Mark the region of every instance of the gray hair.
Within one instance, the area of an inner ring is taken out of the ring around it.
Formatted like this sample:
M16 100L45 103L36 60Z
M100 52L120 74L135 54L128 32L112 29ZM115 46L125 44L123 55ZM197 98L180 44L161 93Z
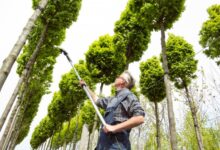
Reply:
M125 86L129 89L132 89L133 88L135 84L135 80L129 71L125 70L127 71L124 71L121 75L125 80L127 84L127 86Z

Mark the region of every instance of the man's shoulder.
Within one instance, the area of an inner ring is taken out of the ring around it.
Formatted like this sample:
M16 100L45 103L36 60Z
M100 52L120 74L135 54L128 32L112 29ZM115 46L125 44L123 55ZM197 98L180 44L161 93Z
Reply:
M136 95L132 92L130 92L127 96L127 100L131 102L134 101L138 101L138 99Z

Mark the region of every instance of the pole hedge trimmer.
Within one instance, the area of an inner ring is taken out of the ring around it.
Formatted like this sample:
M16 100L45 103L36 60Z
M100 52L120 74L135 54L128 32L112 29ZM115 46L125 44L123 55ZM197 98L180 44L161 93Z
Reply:
M82 86L86 94L92 103L93 106L96 112L96 113L104 126L106 126L106 123L98 108L95 103L93 98L92 97L89 92L89 90L86 84L85 84ZM78 72L74 66L71 59L70 58L68 54L64 49L60 48L59 48L61 52L62 53L64 54L71 65L79 81L80 81L82 80Z

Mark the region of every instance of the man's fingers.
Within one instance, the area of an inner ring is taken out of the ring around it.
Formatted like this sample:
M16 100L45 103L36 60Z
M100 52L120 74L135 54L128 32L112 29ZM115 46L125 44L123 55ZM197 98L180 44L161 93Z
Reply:
M81 87L86 86L86 84L84 80L80 80L80 82L79 83Z

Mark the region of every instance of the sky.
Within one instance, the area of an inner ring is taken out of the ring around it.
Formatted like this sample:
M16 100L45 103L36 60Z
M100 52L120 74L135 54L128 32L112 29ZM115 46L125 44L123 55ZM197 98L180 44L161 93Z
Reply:
M119 18L126 5L127 0L83 0L82 5L77 22L74 22L71 27L67 31L65 40L62 44L61 47L68 51L69 55L73 61L73 63L77 63L79 59L84 59L84 54L88 49L89 45L100 36L107 34L113 35L114 24ZM1 20L0 27L0 64L2 67L2 61L7 57L17 40L22 31L23 28L32 14L33 13L31 0L24 0L20 1L16 0L1 0L0 11L0 16ZM196 52L198 52L202 49L198 42L199 38L198 34L203 22L207 19L208 15L206 9L213 4L218 4L220 0L203 0L199 2L195 0L186 0L186 8L181 17L167 33L173 33L176 35L183 36L185 40L192 44ZM21 144L16 147L16 150L29 150L30 146L29 142L34 129L39 122L47 113L47 107L52 98L53 92L58 90L58 85L61 78L62 74L66 73L72 68L64 56L60 55L57 59L53 74L53 82L50 89L52 91L51 94L46 95L42 98L37 115L32 122L29 134ZM17 83L18 79L16 72L16 62L9 76L4 85L0 94L0 115L1 115ZM141 59L142 62L154 55L159 55L161 49L160 44L160 33L156 32L153 32L151 38L151 43ZM216 70L218 70L217 74L220 74L219 69L214 62L208 59L203 54L199 54L195 57L204 60L199 62L200 66L207 67L207 76L216 76ZM139 62L135 62L129 66L129 70L136 79L138 81L140 73L139 68Z

